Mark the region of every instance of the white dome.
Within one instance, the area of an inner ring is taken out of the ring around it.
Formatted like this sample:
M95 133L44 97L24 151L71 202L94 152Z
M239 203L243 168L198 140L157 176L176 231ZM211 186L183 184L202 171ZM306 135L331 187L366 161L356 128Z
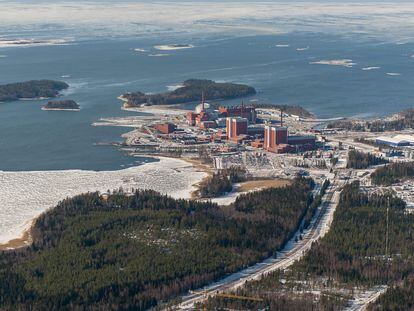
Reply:
M200 113L203 109L203 105L201 104L200 104L196 106L195 111L196 113ZM210 108L210 105L208 103L204 103L204 109L206 110Z

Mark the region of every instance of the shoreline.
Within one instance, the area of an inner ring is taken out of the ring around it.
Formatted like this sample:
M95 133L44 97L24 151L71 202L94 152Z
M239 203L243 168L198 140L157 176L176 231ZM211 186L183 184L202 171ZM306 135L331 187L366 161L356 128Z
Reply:
M159 156L149 156L161 160L115 171L100 171L102 172L79 170L16 172L0 172L12 193L8 193L7 197L2 198L5 202L3 208L0 212L0 219L4 219L0 226L3 230L0 234L0 251L6 251L21 248L31 244L31 238L30 233L35 221L41 214L54 207L63 199L88 192L104 192L122 187L126 190L133 189L151 189L174 198L191 199L193 193L197 188L198 183L206 177L207 173L205 168L197 165L197 161ZM33 192L33 196L21 198L17 203L14 199L16 191ZM26 180L26 189L18 189L17 185L21 185ZM47 190L54 185L54 193Z
M3 244L0 244L0 252L4 251L8 251L20 249L21 248L30 246L32 243L32 229L38 217L35 217L37 218L31 220L26 227L22 233L20 237L11 240Z

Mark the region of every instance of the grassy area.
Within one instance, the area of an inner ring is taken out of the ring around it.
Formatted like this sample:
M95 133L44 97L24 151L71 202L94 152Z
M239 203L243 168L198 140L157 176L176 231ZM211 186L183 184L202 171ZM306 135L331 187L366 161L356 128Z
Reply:
M238 193L239 192L247 192L255 190L259 190L269 188L278 188L287 186L291 184L291 180L283 179L264 179L262 180L254 180L243 182L241 183L239 188L237 188Z

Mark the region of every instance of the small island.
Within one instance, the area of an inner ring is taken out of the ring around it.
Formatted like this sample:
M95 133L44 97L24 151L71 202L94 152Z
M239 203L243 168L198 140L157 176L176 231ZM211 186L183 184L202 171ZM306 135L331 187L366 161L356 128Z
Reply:
M80 107L75 101L71 100L61 100L57 101L50 101L45 105L42 108L42 110L50 110L69 111L79 111L80 109Z
M211 100L232 99L256 94L256 90L252 87L247 85L230 83L220 83L210 80L205 80L191 79L184 82L182 86L173 91L156 94L146 94L142 92L127 93L120 96L121 100L125 101L124 108L139 107L143 105L167 105L180 104L200 101L203 93L205 100Z
M30 81L22 82L0 85L0 102L4 102L20 100L37 99L43 99L57 97L60 91L68 88L69 86L67 83L59 81L49 80L32 80Z

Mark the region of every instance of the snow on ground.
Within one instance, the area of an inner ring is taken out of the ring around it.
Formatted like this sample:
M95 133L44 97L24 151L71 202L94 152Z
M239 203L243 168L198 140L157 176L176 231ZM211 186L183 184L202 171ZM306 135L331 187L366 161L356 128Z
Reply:
M49 208L54 206L62 199L86 192L114 190L122 186L125 189L137 188L146 189L152 189L177 198L190 198L190 194L194 190L193 185L201 181L207 174L194 168L191 164L179 159L160 158L160 162L149 163L139 166L117 171L84 171L80 170L58 171L6 172L0 171L0 202L3 202L0 206L0 244L6 243L12 239L19 238L28 227L33 219Z
M345 310L350 311L354 311L358 310L359 311L366 310L368 306L370 303L375 301L381 294L385 293L388 287L385 285L378 285L364 291L356 290L355 296L354 297L346 308Z
M240 187L240 183L238 183L233 186L233 190L224 195L219 197L206 200L204 201L206 201L210 200L211 202L216 203L219 205L229 205L235 202L236 199L239 195L247 193L245 192L239 192L236 190Z

